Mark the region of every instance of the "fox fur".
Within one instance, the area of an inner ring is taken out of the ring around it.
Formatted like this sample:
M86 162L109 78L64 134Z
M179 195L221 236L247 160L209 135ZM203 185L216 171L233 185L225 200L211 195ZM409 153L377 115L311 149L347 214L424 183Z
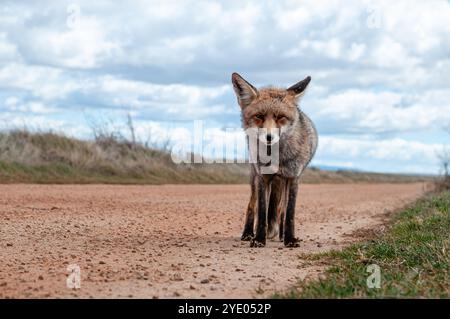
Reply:
M241 109L242 125L245 130L252 128L258 130L258 139L265 142L269 150L273 147L277 146L279 157L277 170L272 173L264 172L263 168L267 166L267 163L256 161L251 164L251 174L250 179L251 195L246 214L244 230L241 239L251 242L251 247L263 247L266 243L266 238L274 238L277 234L286 247L295 247L299 246L299 240L295 236L295 227L294 222L296 201L300 176L313 157L318 146L318 136L314 124L298 107L299 102L312 78L308 77L287 89L275 88L263 88L258 90L238 74L233 72L232 77L233 87Z

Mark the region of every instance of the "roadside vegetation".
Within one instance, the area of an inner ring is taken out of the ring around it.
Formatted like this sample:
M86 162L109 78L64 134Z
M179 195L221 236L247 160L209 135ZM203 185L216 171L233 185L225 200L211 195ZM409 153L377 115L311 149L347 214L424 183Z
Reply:
M316 280L307 280L299 282L297 286L286 294L274 296L281 298L450 298L450 262L449 258L450 238L450 189L442 192L430 195L394 216L391 222L384 231L380 232L373 238L363 243L353 245L340 251L332 251L327 253L305 256L310 259L323 262L329 265L323 277ZM379 288L367 284L368 278L372 273L368 265L375 265L379 266L381 277Z
M93 129L93 140L80 140L57 133L21 130L15 130L0 132L0 183L110 183L133 184L192 183L248 183L249 164L184 164L178 165L173 162L170 155L171 149L169 140L156 144L136 141L133 126L130 119L129 124L131 134L123 134L119 132L102 129ZM431 177L387 174L364 173L349 171L325 171L315 168L311 168L306 171L301 180L306 183L386 182L406 182L429 181Z
M234 164L230 165L204 164L197 165L191 164L176 165L172 160L168 150L154 148L138 143L134 143L122 138L118 135L98 136L92 141L85 141L50 132L46 133L33 133L22 130L0 133L0 182L6 183L19 182L52 183L123 183L150 184L173 183L239 183L247 182L245 167Z
M443 173L441 178L438 179L436 183L436 188L441 191L450 189L450 171L449 173L450 167L450 146L446 145L448 146L444 146L443 150L438 154L439 160L440 158ZM450 127L448 130L450 134Z

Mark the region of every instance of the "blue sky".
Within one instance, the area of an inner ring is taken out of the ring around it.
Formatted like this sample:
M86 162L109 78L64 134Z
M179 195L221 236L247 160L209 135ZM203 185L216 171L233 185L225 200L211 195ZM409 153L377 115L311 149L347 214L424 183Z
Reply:
M90 126L95 122L122 128L129 112L132 116L140 138L186 140L195 119L205 122L205 138L214 143L222 136L225 128L238 128L240 124L239 110L230 83L231 72L237 71L256 86L273 85L283 87L293 84L310 74L313 78L309 90L299 105L316 123L320 136L319 149L313 165L328 165L383 172L439 173L437 154L450 139L443 129L450 121L450 3L446 1L339 1L128 1L124 2L92 1L2 1L0 5L0 128L5 129L26 126L32 129L51 129L82 138L92 137Z

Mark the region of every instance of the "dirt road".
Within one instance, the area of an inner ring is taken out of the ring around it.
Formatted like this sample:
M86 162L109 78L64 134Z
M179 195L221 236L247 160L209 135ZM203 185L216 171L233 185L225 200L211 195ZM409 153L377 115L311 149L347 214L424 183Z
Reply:
M416 199L423 193L424 184L385 184L301 185L296 216L296 235L302 240L300 248L286 249L277 241L271 241L266 248L249 248L249 243L239 241L245 210L249 196L249 187L244 185L186 186L28 185L0 185L0 297L95 297L140 297L144 298L189 297L233 298L270 296L274 291L284 290L301 278L317 274L321 266L308 263L298 257L303 253L317 252L339 247L356 240L360 230L379 227L388 213ZM66 282L68 274L67 267L72 264L79 265L81 273L81 288L77 290L68 289Z

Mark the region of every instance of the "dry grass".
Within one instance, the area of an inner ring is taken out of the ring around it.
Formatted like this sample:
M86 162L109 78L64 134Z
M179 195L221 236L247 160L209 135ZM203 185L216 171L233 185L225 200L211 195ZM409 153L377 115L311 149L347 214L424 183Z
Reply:
M435 184L436 184L436 187L437 191L441 191L450 190L450 176L445 176L440 179L437 180Z
M30 182L39 183L123 183L150 184L173 183L248 183L249 164L184 164L178 165L172 162L170 155L169 148L157 149L142 143L130 142L119 134L114 134L96 131L94 141L84 141L49 132L36 132L32 133L25 130L17 130L0 133L0 182L5 183ZM411 182L431 179L421 177L404 175L361 173L345 171L330 172L312 168L307 170L303 177L303 182L310 183L326 182L331 183L360 182Z
M169 152L155 149L114 137L98 137L93 141L83 141L52 133L32 133L24 131L12 131L0 134L0 182L7 182L72 183L147 183L155 184L164 183L238 183L247 181L247 168L236 164L226 165L193 165L187 164L177 165L172 162Z

